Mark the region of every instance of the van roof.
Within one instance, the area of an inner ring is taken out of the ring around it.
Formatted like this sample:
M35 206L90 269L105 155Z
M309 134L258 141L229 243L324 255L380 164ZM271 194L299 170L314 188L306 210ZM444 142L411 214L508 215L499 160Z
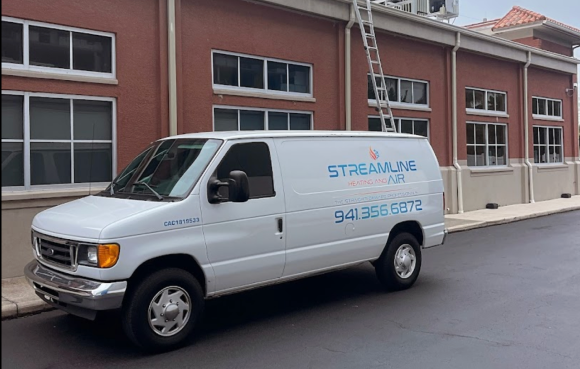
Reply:
M354 131L329 131L315 130L299 131L295 131L231 131L207 132L183 134L164 138L162 139L187 138L220 139L225 140L247 139L258 138L311 137L366 137L370 138L385 137L425 139L425 137L415 135L398 133L384 132Z

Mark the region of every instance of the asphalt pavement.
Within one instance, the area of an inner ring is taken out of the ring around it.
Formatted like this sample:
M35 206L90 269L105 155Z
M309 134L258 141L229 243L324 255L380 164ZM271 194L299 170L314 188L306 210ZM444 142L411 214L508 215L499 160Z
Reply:
M186 347L165 354L149 355L136 350L127 340L113 317L96 322L89 322L54 311L2 322L2 368L30 369L35 368L253 368L440 368L445 369L510 368L578 368L580 361L580 212L576 211L487 228L451 234L446 245L424 251L422 272L415 286L406 292L388 293L382 291L371 266L367 264L351 269L207 301L205 320L198 335Z

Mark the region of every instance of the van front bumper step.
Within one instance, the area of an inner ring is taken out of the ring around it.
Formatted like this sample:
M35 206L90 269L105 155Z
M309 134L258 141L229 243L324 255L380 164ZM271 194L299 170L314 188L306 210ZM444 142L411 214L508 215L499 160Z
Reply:
M43 266L35 260L26 265L24 272L27 280L39 297L50 305L73 314L89 319L94 319L97 311L117 309L121 307L124 295L127 288L127 281L107 282L102 282L80 278L56 272Z

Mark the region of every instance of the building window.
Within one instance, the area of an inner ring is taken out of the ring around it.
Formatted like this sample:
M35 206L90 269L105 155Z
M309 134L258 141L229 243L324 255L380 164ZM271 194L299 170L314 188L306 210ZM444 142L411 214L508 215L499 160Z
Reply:
M533 97L532 101L532 112L535 118L551 118L562 119L562 101L560 100L544 98L537 97Z
M507 114L507 94L503 92L479 89L467 88L466 91L466 109L476 112L480 111L484 111L502 113Z
M507 126L504 124L478 123L467 123L467 162L468 166L502 166L507 165Z
M111 33L99 32L6 17L2 17L2 68L15 69L21 69L39 72L52 73L114 77L115 73L115 36Z
M8 92L2 91L2 189L12 187L28 189L41 185L68 185L86 183L105 183L111 181L114 170L114 100L109 98L100 98L33 93Z
M404 104L428 106L429 102L428 94L429 86L428 82L422 81L390 77L385 77L386 89L388 94L389 102L396 104ZM370 74L368 76L368 99L370 103L376 103L376 98ZM378 88L382 87L381 77L376 77L376 83ZM380 92L380 97L381 101L385 101L384 92Z
M403 133L415 134L420 136L429 137L429 132L428 125L429 121L424 119L402 118L394 118L396 128L398 132ZM368 117L368 127L369 131L382 131L381 122L379 117ZM388 117L385 117L387 125L389 125Z
M214 131L263 130L312 130L312 113L306 112L283 111L245 108L219 107L214 107Z
M218 51L212 51L213 77L213 85L219 87L260 90L270 93L279 94L289 94L312 95L312 69L311 65L233 53Z
M547 164L554 163L563 163L563 140L562 136L563 132L561 127L548 127L534 126L533 131L534 159L535 163L543 163Z

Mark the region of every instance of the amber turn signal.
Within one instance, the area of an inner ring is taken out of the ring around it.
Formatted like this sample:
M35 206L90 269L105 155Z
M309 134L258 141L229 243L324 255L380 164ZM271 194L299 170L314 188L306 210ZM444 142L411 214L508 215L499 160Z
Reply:
M120 251L120 246L117 244L99 244L98 247L98 266L101 268L109 268L113 266L117 263L119 257Z

